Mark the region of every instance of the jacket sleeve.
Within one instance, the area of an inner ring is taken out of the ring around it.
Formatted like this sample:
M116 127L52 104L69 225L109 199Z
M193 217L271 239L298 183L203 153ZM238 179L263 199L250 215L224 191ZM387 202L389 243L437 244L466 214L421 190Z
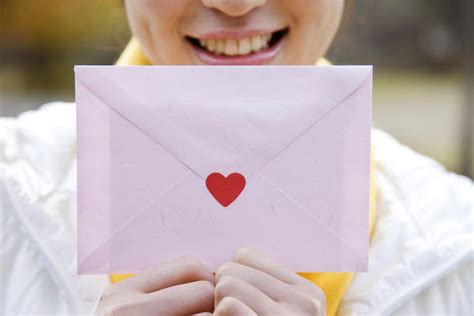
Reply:
M0 315L39 314L57 315L64 314L91 313L94 309L101 292L108 283L107 276L80 276L76 275L75 251L75 109L73 104L53 103L44 106L36 111L25 112L17 118L0 118L0 274L0 287Z
M474 263L471 261L454 270L436 282L424 291L415 296L393 314L402 316L409 315L467 315L474 315L473 298L474 293L473 288L473 277Z
M474 250L473 211L474 186L471 179L448 171L442 166L431 158L424 156L401 144L384 132L373 130L372 141L375 164L375 180L378 192L375 227L369 250L369 264L368 273L357 274L344 298L338 315L473 315L472 297L474 297L472 282L472 273Z

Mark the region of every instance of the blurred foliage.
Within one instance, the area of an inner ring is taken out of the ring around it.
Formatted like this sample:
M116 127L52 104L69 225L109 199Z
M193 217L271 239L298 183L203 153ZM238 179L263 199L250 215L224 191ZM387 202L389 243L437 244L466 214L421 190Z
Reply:
M0 0L0 80L2 80L2 89L14 90L70 90L73 82L72 68L74 64L110 64L115 59L130 37L122 4L120 0L102 0L98 1L84 0Z
M340 31L329 53L335 59L341 63L362 63L373 64L386 68L392 68L419 69L433 71L441 71L450 70L454 67L460 68L463 63L465 10L466 3L473 0L458 0L454 1L436 0L411 0L407 1L393 0L346 0L346 11Z

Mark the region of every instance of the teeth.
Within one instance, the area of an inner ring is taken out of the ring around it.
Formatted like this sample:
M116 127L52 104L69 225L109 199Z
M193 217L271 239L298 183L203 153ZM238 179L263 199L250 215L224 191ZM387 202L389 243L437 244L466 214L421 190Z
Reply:
M250 44L250 38L245 38L241 40L239 40L239 55L245 55L251 52L252 51L252 47Z
M244 55L248 54L252 52L257 52L268 47L268 44L271 38L271 34L265 34L239 39L200 39L199 42L202 48L204 48L209 51L218 54L231 56L240 55Z
M250 38L246 38L238 41L239 53L240 55L244 55L250 53L252 49L251 45Z
M214 52L216 49L216 41L212 39L208 41L207 45L207 49L212 52Z
M225 40L219 39L215 41L217 42L216 50L216 53L219 54L223 54L225 51ZM201 45L204 47L205 47L205 45Z
M259 51L262 47L262 37L260 36L255 36L251 38L251 43L253 52L254 51Z
M225 47L225 54L231 56L236 55L238 52L238 42L237 40L229 39L231 40L226 40Z

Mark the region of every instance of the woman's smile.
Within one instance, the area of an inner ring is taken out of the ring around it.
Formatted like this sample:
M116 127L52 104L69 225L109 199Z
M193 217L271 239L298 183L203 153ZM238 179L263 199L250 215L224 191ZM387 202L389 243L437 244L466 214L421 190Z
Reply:
M203 63L211 65L258 65L270 63L280 51L284 43L285 38L290 30L286 27L274 31L262 30L230 31L220 31L207 33L196 36L187 36L185 37L194 53Z
M343 0L209 0L125 0L128 17L133 35L138 39L146 55L152 64L171 65L313 65L319 58L323 57L337 30L342 14L344 4Z

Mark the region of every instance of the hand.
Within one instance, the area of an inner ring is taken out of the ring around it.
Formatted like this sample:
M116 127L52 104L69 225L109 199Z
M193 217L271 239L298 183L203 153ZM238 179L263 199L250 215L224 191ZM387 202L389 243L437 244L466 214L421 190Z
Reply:
M212 312L214 308L214 275L196 259L192 257L182 257L162 264L121 282L110 286L103 294L97 308L96 315L168 315L180 315Z
M245 248L237 252L233 262L226 263L218 269L216 276L215 299L215 307L214 315L326 315L326 306L324 292L314 284L279 264L262 253L253 249Z

